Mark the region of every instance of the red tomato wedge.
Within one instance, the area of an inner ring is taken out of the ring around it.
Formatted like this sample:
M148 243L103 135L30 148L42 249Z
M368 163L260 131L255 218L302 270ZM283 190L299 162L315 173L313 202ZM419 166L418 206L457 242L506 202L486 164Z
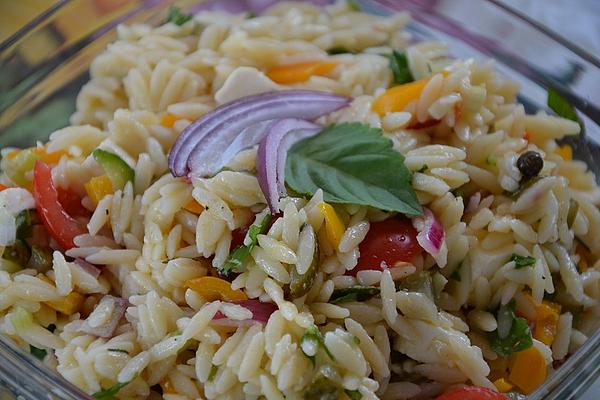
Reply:
M52 179L51 168L43 162L38 160L35 165L34 171L33 188L33 193L38 213L46 228L61 247L65 250L74 247L73 239L78 235L86 233L87 229L67 213L59 201L58 193L53 183Z
M81 197L73 191L66 189L60 188L56 188L59 202L67 213L68 214L74 217L82 217L89 218L91 215L90 211L83 207L81 203Z
M491 389L481 387L473 386L466 386L464 387L456 388L437 397L436 400L508 400L508 397Z
M347 273L355 276L360 270L382 270L381 265L383 261L387 266L392 267L399 262L409 262L423 251L416 239L417 232L408 219L393 218L387 220L371 223L368 234L359 246L360 256L356 267Z

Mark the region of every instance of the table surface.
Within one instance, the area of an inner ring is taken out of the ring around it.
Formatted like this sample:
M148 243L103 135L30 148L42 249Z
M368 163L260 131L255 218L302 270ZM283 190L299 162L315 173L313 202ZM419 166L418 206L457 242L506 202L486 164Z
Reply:
M600 0L580 0L569 2L562 0L500 0L505 4L519 10L539 22L594 54L600 55ZM17 30L53 4L56 0L22 0L16 1L0 0L0 43ZM600 398L600 380L598 380L580 400L595 400ZM565 21L572 21L566 24Z

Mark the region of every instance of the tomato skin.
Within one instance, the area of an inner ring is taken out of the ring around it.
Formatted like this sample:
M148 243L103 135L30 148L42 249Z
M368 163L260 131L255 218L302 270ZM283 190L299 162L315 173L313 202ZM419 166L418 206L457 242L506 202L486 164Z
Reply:
M444 393L436 398L436 400L508 400L507 396L501 393L499 393L491 389L481 387L473 386L463 386Z
M64 209L70 216L77 217L82 217L89 218L91 215L90 211L85 208L81 203L81 197L74 192L70 190L61 188L56 188L58 196L58 202L62 205Z
M75 247L73 240L76 236L87 232L86 228L67 213L59 201L58 193L52 181L51 168L44 162L37 160L34 168L33 193L39 215L46 228L61 247L65 250Z
M354 276L360 271L365 270L382 270L381 263L384 262L387 266L392 267L399 262L409 262L417 256L421 254L423 250L418 243L416 239L417 233L409 219L402 218L394 218L386 220L371 223L368 234L359 246L360 256L357 266L347 273Z

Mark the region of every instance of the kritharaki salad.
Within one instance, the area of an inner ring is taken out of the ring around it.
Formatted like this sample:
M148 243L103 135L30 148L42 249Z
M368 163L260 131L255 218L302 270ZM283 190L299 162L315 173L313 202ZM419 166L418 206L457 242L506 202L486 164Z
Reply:
M382 17L363 13L352 0L323 6L280 2L259 13L206 10L190 16L173 7L162 25L119 26L117 39L91 64L91 79L80 91L70 125L52 133L47 143L25 149L3 148L0 181L0 333L96 399L434 399L499 400L531 394L584 343L600 324L600 190L583 162L572 160L572 149L556 141L584 130L574 109L553 89L548 92L548 110L528 115L517 100L518 86L495 72L493 61L452 59L444 42L415 42L403 29L410 18L405 12Z

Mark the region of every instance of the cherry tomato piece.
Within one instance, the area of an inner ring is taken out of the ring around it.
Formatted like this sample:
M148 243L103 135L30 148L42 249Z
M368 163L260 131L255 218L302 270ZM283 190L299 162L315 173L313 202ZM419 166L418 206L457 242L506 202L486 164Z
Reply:
M86 227L81 224L70 216L65 210L59 201L58 193L53 183L52 179L51 168L43 162L38 160L35 165L34 171L33 188L33 193L39 215L46 228L61 247L65 250L74 247L73 239L77 236L87 232Z
M359 246L360 256L357 266L347 273L354 276L361 270L382 270L382 261L388 266L392 267L399 262L409 262L423 251L416 239L417 233L411 223L408 219L394 218L378 222L371 223L368 234Z
M59 202L67 213L68 214L73 217L84 217L88 218L91 216L91 212L84 207L81 203L81 197L74 192L70 190L61 188L56 188Z
M447 392L437 397L436 400L508 400L508 397L491 389L481 387L473 386L467 386L463 387L460 387Z

